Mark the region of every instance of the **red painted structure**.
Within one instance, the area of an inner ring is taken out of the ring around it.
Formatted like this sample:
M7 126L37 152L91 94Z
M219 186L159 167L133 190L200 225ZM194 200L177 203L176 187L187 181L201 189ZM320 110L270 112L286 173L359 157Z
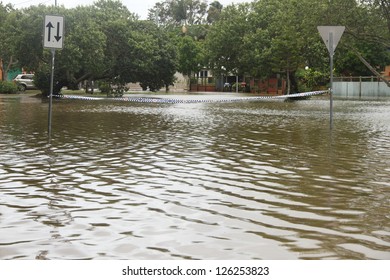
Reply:
M275 78L261 79L251 78L250 81L250 91L253 93L269 94L278 95L284 94L286 91L286 81L283 79L279 78Z

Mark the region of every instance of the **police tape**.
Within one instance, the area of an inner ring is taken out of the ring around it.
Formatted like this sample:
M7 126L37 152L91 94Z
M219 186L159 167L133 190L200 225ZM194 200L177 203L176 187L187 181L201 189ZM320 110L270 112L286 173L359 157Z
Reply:
M142 103L160 103L177 104L181 103L185 104L194 103L218 103L241 102L249 102L266 100L279 99L296 99L308 97L316 95L321 95L329 92L327 90L323 90L319 91L315 91L299 93L284 95L262 96L239 97L235 98L234 97L221 99L217 98L211 99L178 99L168 98L146 97L94 97L83 96L73 95L57 95L53 97L61 99L88 100L86 101L102 101L100 100L117 101L133 102Z

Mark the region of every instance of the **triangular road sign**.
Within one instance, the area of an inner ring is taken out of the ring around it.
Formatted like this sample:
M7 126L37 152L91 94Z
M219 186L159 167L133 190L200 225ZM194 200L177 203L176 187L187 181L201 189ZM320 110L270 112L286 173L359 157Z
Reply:
M342 36L345 29L345 26L317 26L317 28L324 42L327 47L330 54L333 55L336 48ZM331 47L330 40L332 40L333 41L332 48Z

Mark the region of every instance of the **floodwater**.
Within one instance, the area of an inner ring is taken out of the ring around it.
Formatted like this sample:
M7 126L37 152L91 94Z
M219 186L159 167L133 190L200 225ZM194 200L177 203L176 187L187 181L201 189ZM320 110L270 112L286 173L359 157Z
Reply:
M390 101L352 101L334 100L334 130L329 130L329 100L316 98L295 102L275 101L220 103L171 104L68 100L54 100L51 145L47 140L47 118L48 104L32 97L0 95L0 259L390 259ZM220 97L208 95L211 99Z

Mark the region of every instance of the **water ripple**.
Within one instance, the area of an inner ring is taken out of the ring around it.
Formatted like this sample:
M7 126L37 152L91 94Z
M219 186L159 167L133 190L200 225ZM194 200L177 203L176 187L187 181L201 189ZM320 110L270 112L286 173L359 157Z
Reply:
M389 186L387 180L390 174L388 103L343 102L335 107L335 130L331 135L326 124L327 106L321 99L293 103L275 102L231 104L144 104L61 102L55 104L53 145L45 141L45 128L40 122L47 108L39 103L26 103L30 118L17 112L21 109L13 102L2 103L0 114L8 117L0 119L0 230L0 259L291 259L390 259Z

